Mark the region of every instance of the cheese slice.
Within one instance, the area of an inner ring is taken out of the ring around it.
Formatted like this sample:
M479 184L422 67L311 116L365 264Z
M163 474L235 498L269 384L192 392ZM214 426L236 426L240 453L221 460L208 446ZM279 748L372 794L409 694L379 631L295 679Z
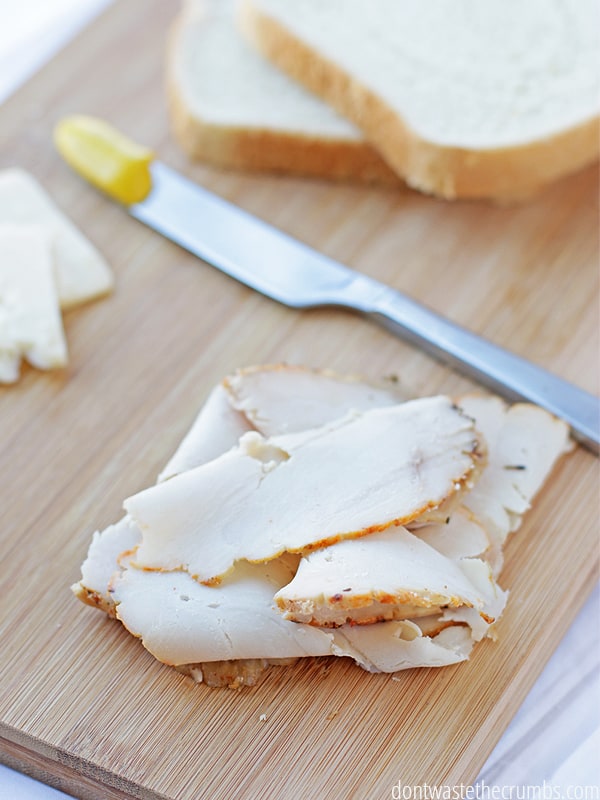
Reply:
M0 297L0 383L7 384L17 382L20 371L21 354L17 345L12 336L8 316L2 308L1 294Z
M67 362L67 349L58 302L47 234L44 228L33 226L18 226L0 225L0 381L12 382L18 379L21 356L33 366L46 370L65 366Z
M129 498L123 506L142 530L143 539L136 555L136 565L148 569L171 570L184 569L203 583L211 583L225 575L240 558L254 562L272 559L284 552L302 552L346 538L360 537L392 525L408 523L462 490L473 479L481 454L473 423L445 397L433 397L364 412L311 431L264 439L252 431L241 438L240 445L217 459Z
M313 552L302 558L293 580L277 593L274 599L286 619L321 626L337 626L349 623L364 625L392 619L404 619L426 615L445 607L469 607L481 614L486 611L486 594L468 580L459 562L446 557L402 527L394 527L356 541L346 540ZM486 612L487 624L493 621Z
M114 282L111 270L98 252L67 217L59 210L54 202L31 175L20 169L12 168L0 172L0 224L30 225L34 224L43 226L52 238L52 257L55 265L58 294L61 308L66 309L108 293L113 287Z

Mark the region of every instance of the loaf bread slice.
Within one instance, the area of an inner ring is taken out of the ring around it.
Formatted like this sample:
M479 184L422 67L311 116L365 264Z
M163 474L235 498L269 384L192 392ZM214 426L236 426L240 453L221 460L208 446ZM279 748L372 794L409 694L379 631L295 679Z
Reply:
M188 0L173 28L169 44L167 77L169 108L173 132L182 147L190 157L219 166L372 182L397 183L398 178L371 146L366 143L360 131L319 99L307 92L261 57L241 38L234 25L234 0Z
M514 0L378 0L367 5L363 0L243 0L238 21L246 37L270 60L355 122L398 174L415 188L448 198L490 198L509 200L526 196L551 181L593 162L599 156L598 117L599 95L598 17L595 0L563 0L550 4L540 0L524 3Z

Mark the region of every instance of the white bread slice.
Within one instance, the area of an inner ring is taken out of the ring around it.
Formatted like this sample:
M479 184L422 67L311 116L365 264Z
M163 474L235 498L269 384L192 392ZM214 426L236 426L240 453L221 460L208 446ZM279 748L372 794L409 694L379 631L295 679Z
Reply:
M253 51L237 32L234 23L234 0L188 0L173 28L168 54L168 98L173 131L181 146L191 158L207 161L218 166L301 174L331 178L394 183L399 180L373 148L366 143L360 131L324 103L307 92Z
M414 188L448 198L492 198L504 201L523 197L553 180L589 164L598 157L598 114L599 96L598 17L594 0L563 0L550 4L541 0L524 3L514 0L380 0L367 6L362 0L244 0L240 10L240 27L264 55L356 123L393 168Z

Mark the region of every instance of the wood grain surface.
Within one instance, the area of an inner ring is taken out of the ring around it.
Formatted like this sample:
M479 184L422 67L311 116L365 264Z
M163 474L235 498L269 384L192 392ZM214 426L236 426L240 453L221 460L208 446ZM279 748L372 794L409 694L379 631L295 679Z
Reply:
M484 641L467 664L390 676L370 675L342 659L305 660L292 668L273 669L259 687L244 691L211 690L158 663L119 625L77 602L70 593L94 530L117 520L125 497L151 483L182 437L211 386L236 366L280 361L330 367L375 378L393 373L414 393L458 392L474 385L360 317L337 310L291 311L257 295L144 228L82 182L61 163L51 144L52 125L67 112L100 114L158 152L161 159L248 210L345 263L405 291L457 321L592 391L598 391L598 181L595 167L562 182L532 202L512 209L465 203L452 205L401 189L382 189L222 172L188 164L169 136L163 88L163 57L166 31L177 10L176 2L120 0L0 109L0 167L16 164L31 171L111 262L119 282L114 296L66 315L71 366L64 373L48 375L26 369L18 386L0 389L0 540L2 545L0 640L0 753L3 760L82 798L352 798L374 800L392 797L395 784L465 784L473 779L598 578L598 461L580 448L562 462L509 546L501 583L512 590L508 608L498 627L498 642Z

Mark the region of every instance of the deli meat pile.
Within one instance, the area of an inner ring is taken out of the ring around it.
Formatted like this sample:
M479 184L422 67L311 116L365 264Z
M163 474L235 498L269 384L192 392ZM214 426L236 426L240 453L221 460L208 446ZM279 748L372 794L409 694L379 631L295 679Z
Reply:
M125 500L122 520L93 536L80 581L72 587L76 597L118 619L159 660L213 686L253 686L267 668L303 657L334 656L351 658L366 671L391 673L408 668L442 666L467 660L475 643L491 635L508 597L498 583L506 537L520 526L522 518L559 457L570 449L568 426L543 410L527 403L509 406L495 396L403 398L392 383L377 386L326 371L280 365L240 369L213 389L189 432L160 475L157 484Z

